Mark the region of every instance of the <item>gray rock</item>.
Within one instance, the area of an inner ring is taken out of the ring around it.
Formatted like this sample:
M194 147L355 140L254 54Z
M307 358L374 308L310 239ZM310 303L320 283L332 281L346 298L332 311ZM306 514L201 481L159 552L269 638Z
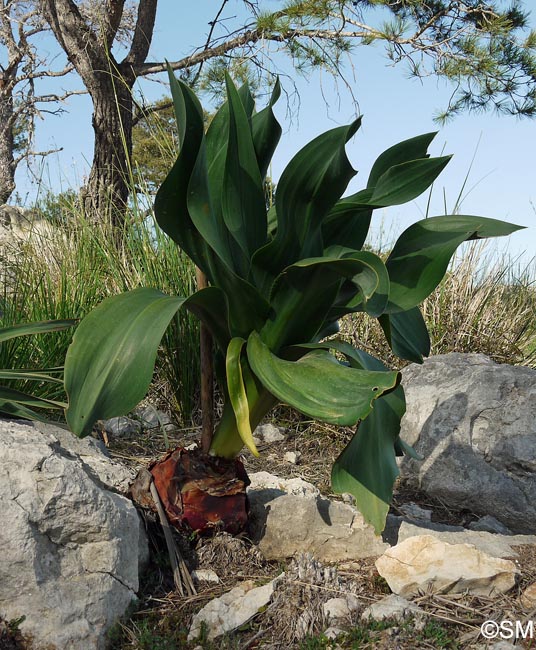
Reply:
M412 615L422 615L425 613L418 606L404 598L395 594L392 594L374 603L365 609L361 615L362 620L373 619L377 621L382 621L386 619L390 619L403 620Z
M20 626L22 633L33 637L33 647L78 650L100 650L106 646L106 632L136 598L141 566L147 559L147 542L141 521L133 503L116 491L127 482L128 473L107 458L92 439L79 440L68 432L48 425L36 425L22 421L0 420L0 508L6 524L0 528L0 617L9 620L26 616Z
M285 440L285 429L274 425L270 423L258 425L253 433L255 437L263 443L272 443L279 442Z
M166 430L174 428L174 423L170 416L166 413L157 409L151 405L136 408L134 412L139 419L144 430L145 429L152 429L162 427Z
M468 527L470 530L494 533L505 535L512 535L511 531L503 524L496 519L496 518L489 515L485 515L477 520L469 523Z
M353 594L347 594L343 597L339 597L331 598L323 604L323 612L324 616L328 622L339 619L348 619L354 611L355 612L360 606L360 600Z
M342 628L335 626L331 626L323 632L323 636L327 638L329 640L334 640L338 637L344 634L345 630Z
M116 437L126 437L141 434L142 426L140 422L124 416L119 416L103 421L103 425L107 433L108 433Z
M264 585L256 588L252 580L246 581L238 585L222 596L212 600L206 605L193 617L188 637L188 642L197 639L201 633L203 623L206 627L209 641L236 629L248 621L262 608L270 602L277 578Z
M216 572L210 569L198 569L191 572L191 575L193 579L199 582L206 582L218 584L222 582Z
M520 596L520 600L521 604L525 609L530 610L536 609L536 582L528 586Z
M259 549L267 559L280 559L290 557L299 552L310 553L320 561L329 562L344 560L359 559L381 555L388 546L374 534L374 529L364 521L358 510L347 504L318 497L304 497L287 494L270 499L270 492L250 490L248 494L250 500L252 536L259 544Z
M316 497L320 495L318 488L300 477L289 479L285 479L265 471L249 474L250 484L248 488L248 496L254 502L262 501L265 503L279 496L286 494L308 497Z
M284 461L295 465L299 463L301 456L301 452L289 451L283 455L283 459Z
M428 509L423 509L417 504L411 502L400 506L400 510L408 519L418 521L431 521L432 511Z
M469 544L450 544L430 535L417 535L409 538L388 549L375 563L379 573L387 582L393 593L405 597L411 597L425 592L442 593L467 593L487 596L508 592L515 584L519 571L513 561L490 556Z
M475 531L442 526L438 529L422 525L418 526L404 521L399 528L398 539L399 543L411 537L419 535L430 535L442 541L451 544L470 544L489 555L498 558L518 558L516 546L523 545L536 545L536 535L502 535L480 531Z
M421 365L412 364L403 370L403 384L406 392L407 410L402 422L401 437L426 458L422 462L406 458L401 463L402 477L415 486L453 508L468 509L479 515L491 514L511 530L518 533L536 533L536 369L497 364L481 354L452 354L430 357Z

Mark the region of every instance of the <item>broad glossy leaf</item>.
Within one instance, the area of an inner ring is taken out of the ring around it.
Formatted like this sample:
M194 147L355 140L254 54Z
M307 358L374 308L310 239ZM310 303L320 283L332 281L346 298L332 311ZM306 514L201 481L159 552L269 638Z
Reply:
M270 162L274 153L280 138L282 131L281 127L274 115L272 108L280 97L281 90L279 79L276 80L269 103L265 108L252 116L251 121L251 125L253 141L259 168L262 180L266 177Z
M330 313L339 293L342 281L346 278L350 287L348 300L356 300L360 305L361 310L364 303L374 309L376 303L382 312L387 300L389 279L385 267L379 258L372 253L361 251L353 251L340 247L331 247L323 257L304 259L284 270L273 284L270 299L272 307L272 314L262 329L261 334L263 340L273 352L277 353L280 348L305 340L315 339L326 326L326 319ZM347 313L353 309L347 309L342 313Z
M359 307L374 317L382 314L388 301L389 291L389 277L384 262L375 254L368 251L357 251L341 246L333 246L325 250L324 257L303 259L285 270L284 275L288 281L299 289L305 289L308 284L314 284L315 288L319 289L325 284L333 284L342 278L346 279L349 290L349 295L345 303L348 307L347 313Z
M163 335L172 318L184 302L183 298L167 296L156 289L141 288L106 299L84 318L77 329L66 356L64 381L69 400L66 418L71 430L80 437L89 434L96 420L125 415L145 396L152 378L158 346Z
M348 126L336 128L321 135L316 138L295 155L283 172L277 186L276 197L276 207L278 222L278 228L274 240L258 251L253 260L256 265L271 272L274 278L286 267L303 258L322 254L323 246L321 234L322 222L346 188L348 183L355 173L348 160L345 150L345 144L355 134L362 120L358 119Z
M378 157L373 166L369 175L367 186L369 188L375 187L380 177L392 167L409 161L428 157L427 151L430 144L438 132L433 132L414 137L396 144L385 151Z
M8 327L0 328L0 343L20 336L28 335L32 335L51 332L64 330L74 326L78 323L78 320L68 319L70 320L53 320L36 322L20 324Z
M232 270L242 274L247 265L244 261L238 245L232 238L226 226L221 213L221 208L218 204L219 196L214 203L210 192L205 141L201 144L196 162L192 172L188 186L187 205L193 224L202 237L222 262Z
M352 494L365 520L373 525L377 534L383 530L392 495L393 486L399 472L396 462L396 448L407 447L408 453L414 451L400 439L400 421L405 411L405 398L402 386L398 385L395 389L381 396L374 402L372 411L359 423L357 432L335 462L331 473L332 486L335 492ZM365 352L354 348L346 342L334 340L319 344L302 346L302 349L321 348L332 348L344 354L353 368L378 372L386 371L384 364Z
M468 240L509 235L523 227L482 217L459 215L434 217L417 222L404 231L397 241L386 263L391 282L388 312L392 313L409 310L418 305L437 287L446 272L450 260L459 245Z
M207 246L191 219L187 203L189 181L197 160L203 139L204 126L202 109L196 96L187 86L176 79L170 68L168 72L179 134L179 156L157 193L154 206L156 222L166 232L208 276L207 259Z
M367 415L372 407L372 402L387 390L393 389L398 380L398 373L359 370L342 365L328 352L321 350L315 350L296 361L286 361L273 355L257 333L253 332L249 338L247 348L248 360L253 371L268 391L274 395L281 401L292 406L308 416L330 423L342 425L352 425Z
M267 242L267 222L264 192L252 136L247 116L237 91L229 76L226 80L229 110L229 137L223 179L221 198L222 215L226 226L248 260L256 250Z
M206 152L208 163L208 171L210 187L214 202L219 210L220 200L229 134L229 104L226 100L218 110L210 122L206 134ZM254 101L246 83L237 91L247 116L248 122L252 121L255 116L253 115Z
M254 442L252 432L250 421L250 413L247 395L242 373L242 366L241 357L242 349L246 341L239 337L231 339L227 350L226 361L226 369L227 385L229 397L235 415L237 430L243 442L256 457L259 453Z
M336 204L322 225L322 235L325 246L340 245L359 250L363 247L369 231L373 210L369 207L362 204L359 199L352 201L352 197L347 197Z
M399 473L396 461L395 445L399 437L401 418L405 411L405 401L402 386L398 386L394 391L380 397L375 401L373 410L359 425L355 435L337 459L332 468L331 478L333 490L338 493L350 493L355 497L357 506L367 522L373 525L377 534L383 531L392 496L393 486Z
M406 203L420 196L435 180L450 160L450 156L445 157L427 158L406 162L392 167L379 178L371 196L370 202L372 206L383 207Z
M430 352L430 340L426 324L418 306L407 311L390 314L385 314L379 317L379 321L388 342L394 354L403 359L418 363L423 363L423 357L429 356Z
M271 308L269 302L263 298L255 286L237 275L222 262L216 258L213 262L212 271L214 278L214 283L224 291L229 305L229 324L231 336L241 336L245 339L253 329L261 328L265 322Z
M217 287L208 287L195 293L184 301L183 306L196 316L208 328L214 339L222 351L226 350L231 338L229 326L229 311L227 299L224 292Z

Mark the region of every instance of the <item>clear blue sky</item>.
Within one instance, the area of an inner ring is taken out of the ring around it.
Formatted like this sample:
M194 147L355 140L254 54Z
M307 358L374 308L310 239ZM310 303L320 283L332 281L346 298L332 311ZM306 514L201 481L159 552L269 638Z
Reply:
M337 94L332 79L326 74L314 74L305 79L296 75L288 63L283 70L295 78L301 102L288 105L281 99L276 111L284 130L282 140L273 162L272 175L276 181L285 165L294 153L314 136L337 125L349 122L358 112L364 115L363 126L346 149L355 169L360 171L348 190L355 191L365 183L370 167L379 153L396 142L421 133L440 130L431 148L432 155L454 154L453 159L436 183L432 197L430 215L444 214L444 198L449 210L454 204L476 152L476 156L466 189L461 212L511 221L529 228L509 237L508 250L513 255L522 254L526 264L536 253L536 195L536 174L534 162L536 139L536 122L488 114L459 116L443 128L433 122L433 115L446 106L451 88L433 77L421 81L407 78L407 70L402 66L392 67L381 47L361 46L352 55L353 73L348 65L347 72L358 100L359 108L355 107L348 92L341 85ZM63 147L63 151L48 158L42 173L44 183L55 190L78 186L87 174L92 153L91 105L88 97L74 97L66 107L69 112L58 118L48 117L37 125L37 148ZM179 3L174 0L160 0L150 60L177 60L189 54L204 42L217 3L212 0L198 0L194 3ZM428 196L423 196L412 204L387 210L377 218L387 232L397 233L414 221L423 218ZM17 177L19 194L24 201L35 197L37 184L21 169ZM144 81L140 87L147 98L159 98L166 90L160 84ZM231 0L228 15L239 15L241 2ZM44 44L52 56L57 52L53 41L48 38ZM291 91L291 84L283 78L282 83ZM265 4L276 6L277 2L268 0ZM506 245L502 241L498 248L503 251ZM62 86L75 84L64 80Z

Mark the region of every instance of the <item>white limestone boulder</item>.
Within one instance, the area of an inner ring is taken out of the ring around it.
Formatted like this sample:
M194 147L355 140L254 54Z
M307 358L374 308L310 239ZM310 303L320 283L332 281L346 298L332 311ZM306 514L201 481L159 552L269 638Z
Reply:
M147 558L147 543L142 523L132 502L120 493L128 486L131 475L129 471L108 459L93 439L78 440L68 432L54 427L20 421L0 420L0 511L3 515L3 524L0 528L0 617L8 621L26 616L20 627L23 634L33 637L33 649L101 650L106 644L106 632L136 598L141 567Z

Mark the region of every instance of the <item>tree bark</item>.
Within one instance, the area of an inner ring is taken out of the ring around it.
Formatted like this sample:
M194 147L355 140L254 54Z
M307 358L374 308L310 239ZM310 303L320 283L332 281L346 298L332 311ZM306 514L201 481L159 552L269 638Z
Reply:
M16 165L14 155L14 139L13 135L14 113L14 109L13 98L11 92L7 93L0 92L0 205L6 204L15 188L15 175Z
M153 34L157 0L139 0L137 18L133 31L129 51L121 63L117 61L110 51L119 28L125 0L109 0L108 12L97 28L92 27L84 18L74 0L41 0L41 9L56 38L83 81L93 101L94 156L88 181L82 192L82 197L86 215L90 220L99 221L108 218L116 226L122 225L129 192L129 169L132 147L132 119L133 111L132 88L136 78L135 70L147 57Z
M110 220L113 225L119 226L123 218L129 195L129 163L132 146L132 116L133 112L132 85L134 80L119 74L117 79L111 74L102 75L104 78L90 90L93 106L94 152L92 166L88 180L82 191L82 197L85 214L93 221Z

